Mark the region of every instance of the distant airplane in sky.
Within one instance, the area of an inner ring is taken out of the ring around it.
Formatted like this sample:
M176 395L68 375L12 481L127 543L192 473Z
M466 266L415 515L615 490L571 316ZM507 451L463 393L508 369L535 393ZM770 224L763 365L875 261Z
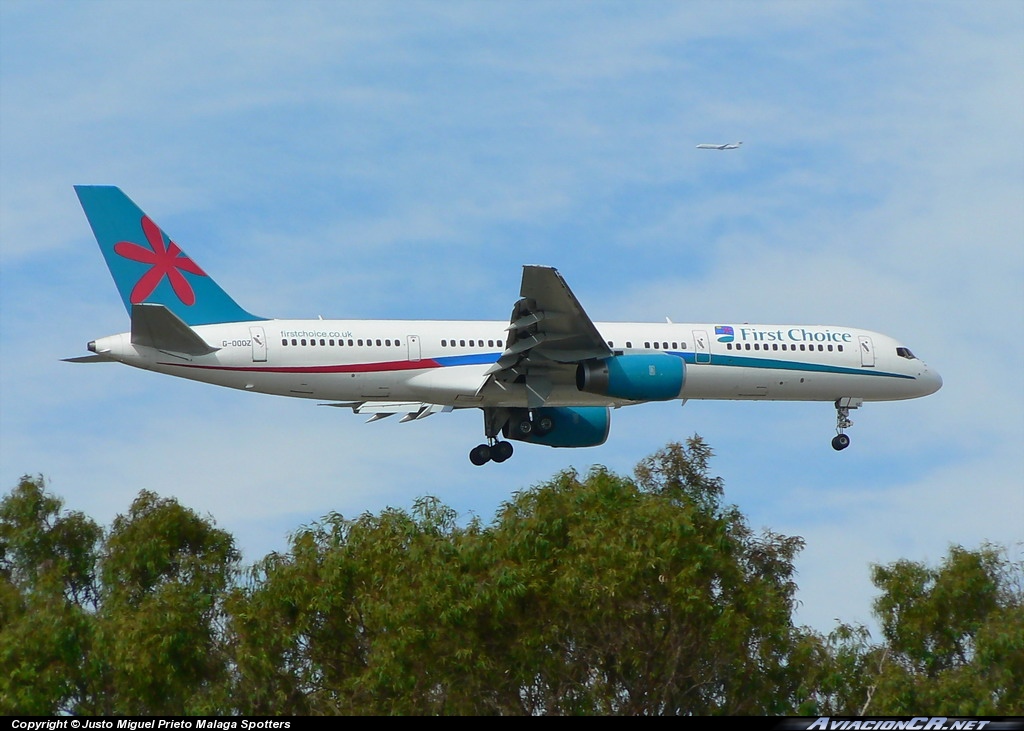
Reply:
M743 143L741 140L740 142L721 144L703 143L696 146L697 149L722 150L727 150L738 149Z
M76 191L131 320L130 331L88 342L91 355L67 359L73 363L115 361L152 371L242 390L325 401L377 420L400 413L404 423L455 409L481 409L486 441L469 451L473 464L506 461L513 453L512 440L556 447L584 447L604 444L610 429L610 409L654 401L699 399L820 401L834 403L837 417L834 449L848 447L849 412L867 401L889 401L927 396L942 387L941 377L898 341L876 332L839 326L720 323L593 323L557 269L546 266L524 265L519 296L507 321L265 319L243 309L116 186L76 186Z

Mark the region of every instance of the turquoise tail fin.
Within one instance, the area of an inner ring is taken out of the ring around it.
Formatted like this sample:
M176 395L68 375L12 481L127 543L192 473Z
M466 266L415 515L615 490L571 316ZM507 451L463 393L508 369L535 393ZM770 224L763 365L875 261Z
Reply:
M131 315L133 305L146 303L163 305L189 326L217 323L263 320L242 308L190 258L127 196L116 186L75 186L75 189L127 311Z

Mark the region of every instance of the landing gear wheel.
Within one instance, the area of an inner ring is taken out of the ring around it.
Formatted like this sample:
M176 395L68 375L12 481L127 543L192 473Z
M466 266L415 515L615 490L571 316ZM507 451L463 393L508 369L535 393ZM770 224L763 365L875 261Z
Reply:
M845 434L839 434L832 439L832 446L837 452L845 449L849 446L851 441L849 436Z
M535 432L537 436L542 436L551 432L555 425L553 419L546 416L544 416L537 419L534 423Z
M482 466L492 459L492 448L486 444L481 444L471 449L469 456L471 463L477 466Z
M490 449L490 456L493 461L497 463L502 463L511 457L513 453L513 446L510 442L500 441L494 444Z
M534 423L528 419L521 419L516 426L517 431L521 435L526 436L532 433L534 429Z
M845 434L845 430L851 427L854 424L850 418L850 410L859 408L863 401L863 398L845 397L836 400L835 405L837 417L836 427L837 435L832 441L832 446L834 450L841 451L847 448L850 444L850 437Z

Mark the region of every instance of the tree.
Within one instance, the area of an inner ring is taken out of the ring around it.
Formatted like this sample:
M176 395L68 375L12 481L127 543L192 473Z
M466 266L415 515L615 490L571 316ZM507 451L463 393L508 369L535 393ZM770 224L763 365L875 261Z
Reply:
M1010 559L1008 550L987 544L973 551L954 545L938 567L905 560L872 567L872 580L881 592L874 602L874 612L882 627L882 641L874 644L866 627L841 624L826 639L808 630L798 654L807 671L801 697L800 715L905 715L923 712L951 715L1021 715L1024 711L1024 561Z
M25 478L0 504L0 668L0 712L47 715L60 713L117 714L161 713L168 714L211 712L223 705L228 662L222 648L222 598L235 573L238 557L231 536L172 500L141 492L126 516L117 516L109 535L81 513L63 511L63 501L47 493L42 478Z
M88 652L93 639L91 617L96 607L95 563L102 530L81 512L63 513L63 502L46 492L44 479L24 476L15 489L0 502L0 669L0 713L47 715L69 710L69 701L87 690L90 681L79 660Z
M794 590L792 560L802 541L773 534L754 535L734 507L721 505L722 483L706 473L711 451L696 437L685 446L674 443L641 464L631 479L597 468L582 479L571 470L506 502L492 526L457 526L455 513L432 498L419 501L411 514L394 509L348 521L337 515L295 534L289 555L267 557L230 602L238 686L234 695L241 713L271 708L296 712L499 714L626 713L784 713L799 680L787 657L798 636L790 621Z
M921 708L951 715L1024 715L1024 561L1012 561L1006 550L986 544L975 551L954 545L937 569L906 560L872 568L872 580L883 593L874 603L875 612L881 623L889 658L877 676L878 689L871 707L873 713L898 714Z
M649 456L627 477L596 467L584 476L570 470L511 496L488 526L475 519L466 524L437 498L421 498L408 511L394 508L349 519L335 513L294 533L287 552L262 558L242 579L232 536L176 501L143 491L107 532L48 493L42 478L24 478L0 503L0 712L24 714L544 714L995 715L1024 715L1024 562L993 545L970 550L955 545L938 567L907 561L872 567L882 639L875 643L864 626L841 624L827 636L791 624L795 587L793 561L803 540L750 529L737 507L724 503L722 481L709 473L710 448L697 437Z
M228 669L222 631L224 594L233 581L240 557L229 534L175 501L142 490L126 515L117 515L105 542L101 565L101 610L96 618L96 648L93 672L103 678L107 692L81 704L81 712L130 715L147 714L174 715L215 712L224 701L223 694Z

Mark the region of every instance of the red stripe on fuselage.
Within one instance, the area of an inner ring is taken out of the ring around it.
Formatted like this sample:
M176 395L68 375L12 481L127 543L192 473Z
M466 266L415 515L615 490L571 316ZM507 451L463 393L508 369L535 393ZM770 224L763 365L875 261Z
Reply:
M426 369L440 367L439 363L430 359L425 359L418 361L403 361L342 365L271 367L207 365L164 362L159 362L158 365L208 370L243 372L282 373L310 373L317 374L340 373L367 373Z

